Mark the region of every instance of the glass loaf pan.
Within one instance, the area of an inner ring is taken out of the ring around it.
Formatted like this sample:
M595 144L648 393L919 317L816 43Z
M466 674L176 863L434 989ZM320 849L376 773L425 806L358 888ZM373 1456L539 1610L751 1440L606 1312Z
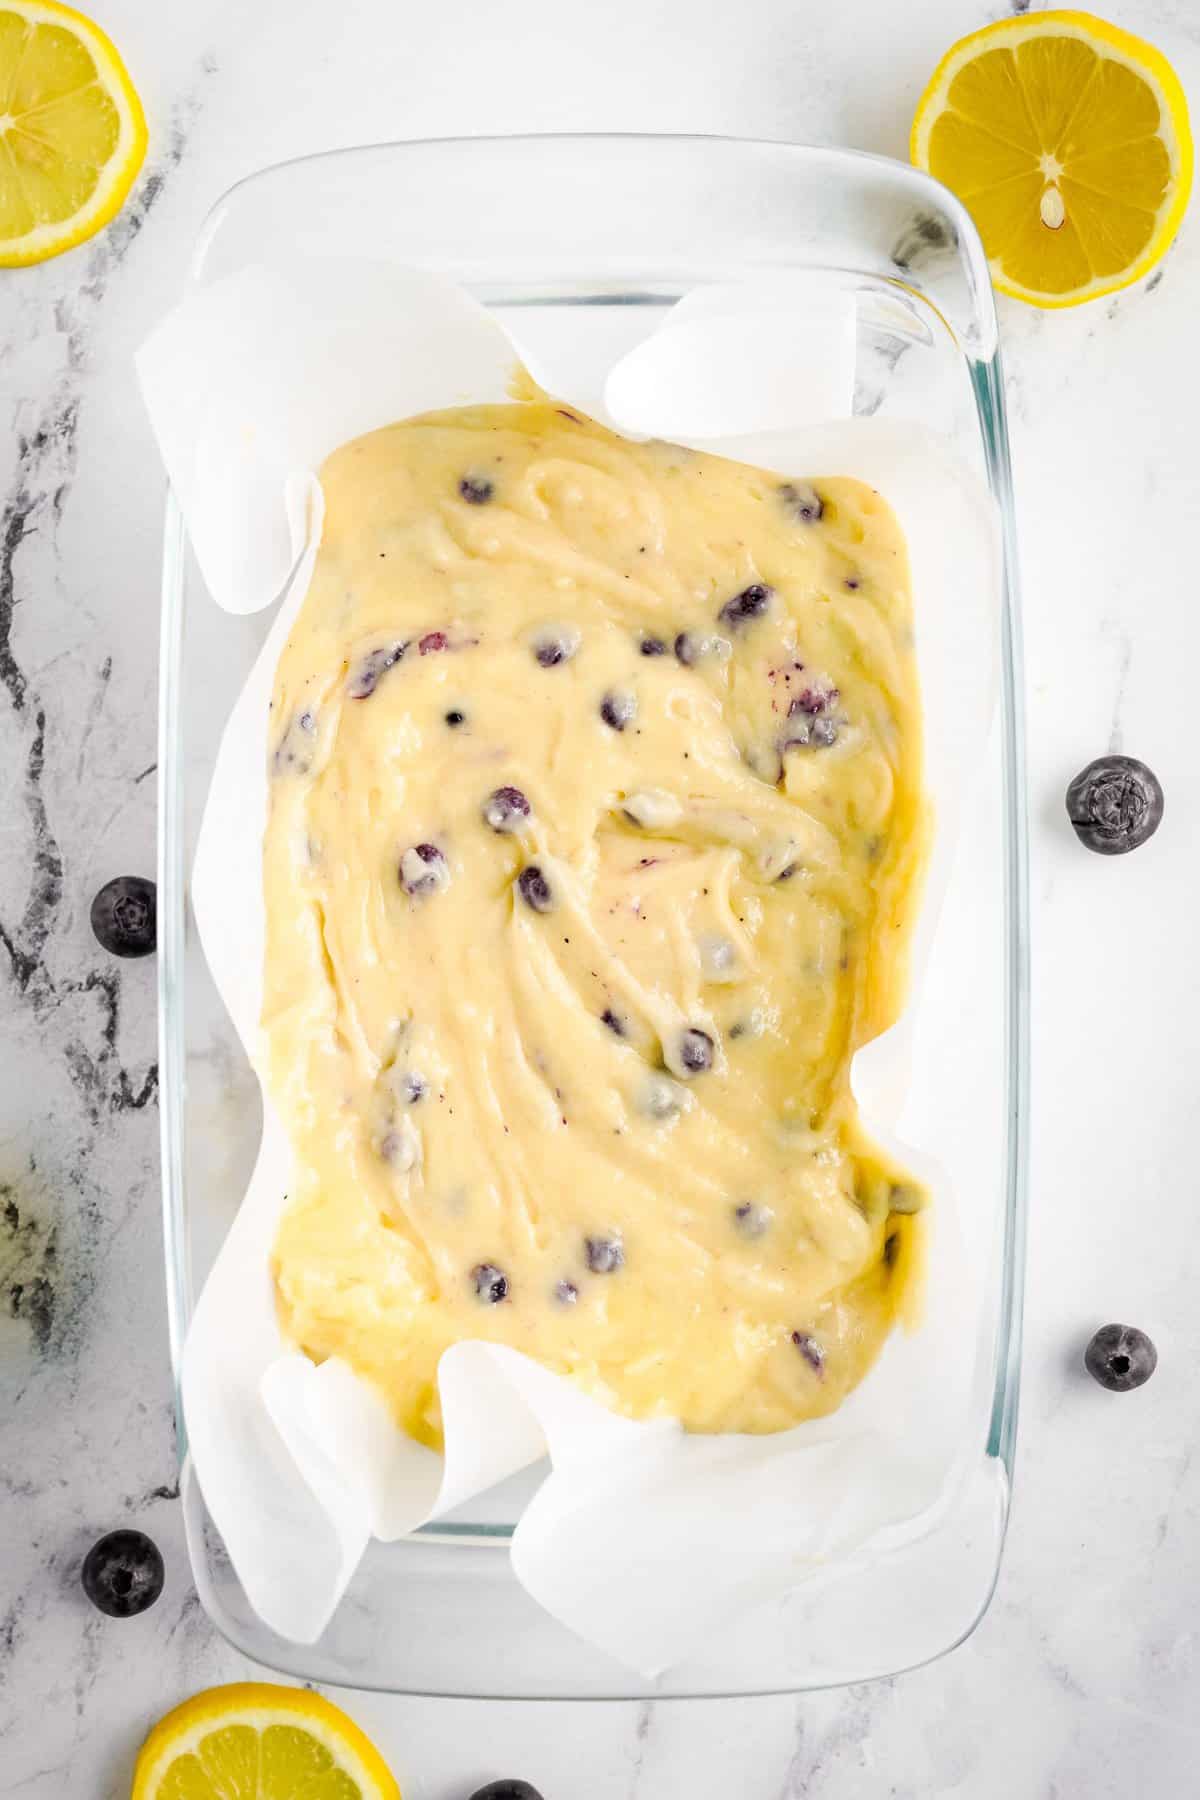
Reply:
M651 321L690 288L803 268L854 295L858 343L855 411L917 422L937 433L988 487L999 530L1002 588L994 649L1001 677L1000 715L962 832L922 993L924 1028L914 1054L935 1059L961 1153L953 1171L960 1197L990 1241L972 1392L969 1478L916 1544L832 1569L732 1624L717 1648L646 1682L569 1633L525 1595L505 1554L523 1493L520 1485L399 1543L372 1545L322 1639L300 1647L273 1636L250 1609L191 1473L182 1416L178 1439L189 1550L201 1602L220 1632L253 1658L303 1678L399 1692L513 1698L686 1697L793 1691L883 1676L934 1658L963 1640L984 1613L996 1579L1009 1505L1016 1420L1025 1224L1028 1056L1026 840L1015 526L993 299L981 243L961 206L934 181L898 163L847 152L734 139L580 136L405 142L309 157L250 176L218 201L200 236L189 277L193 289L251 263L364 255L442 271L510 319L537 307L645 307ZM270 613L238 618L219 611L202 587L173 497L168 496L164 543L160 734L160 1041L163 1198L171 1352L176 1372L192 1306L246 1183L260 1137L258 1089L190 929L187 886L201 813L223 724L269 626Z

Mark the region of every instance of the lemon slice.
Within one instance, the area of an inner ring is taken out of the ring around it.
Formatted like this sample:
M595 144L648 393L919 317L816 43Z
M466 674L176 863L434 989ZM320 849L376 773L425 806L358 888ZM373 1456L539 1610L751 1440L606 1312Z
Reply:
M311 1690L260 1683L238 1683L209 1689L181 1704L157 1723L141 1748L134 1774L132 1800L301 1800L400 1800L400 1790L374 1746L344 1712Z
M87 239L111 220L125 200L145 156L147 133L141 102L113 45L95 23L55 0L0 0L0 266L37 263Z
M998 290L1043 307L1072 306L1127 285L1143 276L1169 248L1182 219L1191 186L1193 155L1185 95L1175 72L1160 52L1140 39L1085 12L1053 11L1004 19L961 39L939 64L917 108L910 143L911 160L961 197L979 229Z

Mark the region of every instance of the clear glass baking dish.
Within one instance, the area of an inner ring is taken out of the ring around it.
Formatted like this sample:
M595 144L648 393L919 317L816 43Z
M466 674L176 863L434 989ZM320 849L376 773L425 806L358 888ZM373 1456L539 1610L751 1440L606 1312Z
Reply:
M192 1475L181 1411L178 1438L189 1552L201 1602L223 1636L257 1660L306 1679L411 1693L510 1698L663 1698L795 1691L887 1675L936 1657L964 1639L985 1612L996 1579L1009 1508L1017 1407L1025 1227L1028 1064L1027 885L1019 610L1012 491L993 296L980 240L960 204L934 181L896 162L843 151L703 137L563 136L400 143L324 154L266 170L238 184L217 203L200 234L189 277L191 290L256 261L367 255L443 271L509 318L542 307L663 309L694 286L801 268L853 295L857 325L856 412L914 420L940 434L985 483L996 512L1002 563L996 649L1002 687L985 770L969 807L923 992L934 1027L915 1052L941 1057L963 1165L957 1181L990 1243L975 1370L967 1476L917 1542L807 1581L732 1625L718 1647L645 1682L574 1636L534 1604L513 1577L505 1549L524 1493L519 1483L398 1544L373 1544L324 1635L313 1646L290 1645L267 1630L250 1608ZM159 758L160 1050L163 1199L171 1352L176 1372L192 1306L245 1186L259 1140L258 1087L216 993L189 920L188 881L203 804L223 724L269 626L270 613L238 618L219 611L202 587L173 497L168 496L164 546Z

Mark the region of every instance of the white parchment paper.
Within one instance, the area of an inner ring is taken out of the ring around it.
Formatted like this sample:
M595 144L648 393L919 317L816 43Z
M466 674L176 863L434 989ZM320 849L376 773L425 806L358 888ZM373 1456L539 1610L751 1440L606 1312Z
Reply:
M534 1597L570 1628L648 1676L696 1648L729 1616L792 1583L925 1531L960 1475L978 1311L977 1280L935 1141L905 1146L894 1136L909 1067L908 1045L965 787L982 753L994 700L998 555L990 499L945 447L918 427L850 416L855 370L854 299L815 292L803 276L695 292L672 309L550 307L513 313L510 328L445 279L387 264L310 261L284 269L249 267L194 294L157 329L138 357L144 395L200 567L216 602L230 612L279 609L221 739L192 875L192 909L212 974L250 1058L257 1067L263 936L261 844L266 808L268 705L277 658L308 586L323 524L319 463L354 435L434 407L505 399L518 357L550 392L632 435L659 435L796 476L855 475L880 489L898 513L910 544L926 719L926 759L939 824L905 1019L855 1059L854 1085L870 1127L931 1183L925 1316L918 1331L895 1333L872 1373L835 1416L767 1438L689 1436L672 1420L638 1424L614 1415L517 1351L469 1341L447 1351L438 1371L447 1452L442 1458L397 1431L380 1396L336 1358L317 1368L280 1337L268 1262L288 1180L289 1146L267 1093L261 1151L246 1196L197 1304L183 1355L183 1400L191 1454L206 1502L253 1607L274 1631L299 1643L315 1640L331 1616L370 1537L398 1538L548 1455L551 1469L520 1521L511 1549L515 1573Z

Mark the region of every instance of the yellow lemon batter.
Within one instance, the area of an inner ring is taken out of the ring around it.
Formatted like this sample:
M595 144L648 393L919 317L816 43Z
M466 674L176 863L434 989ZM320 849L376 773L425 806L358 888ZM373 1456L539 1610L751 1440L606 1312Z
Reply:
M336 1354L379 1385L403 1428L429 1444L441 1443L435 1371L445 1348L468 1337L514 1345L627 1415L677 1415L690 1430L770 1432L833 1409L868 1369L897 1313L913 1258L917 1190L862 1136L847 1079L851 1054L895 1017L923 843L919 713L905 542L880 495L853 480L794 481L664 443L628 443L572 411L541 401L430 414L343 446L323 468L326 528L311 587L279 663L271 714L271 794L264 860L267 931L263 1020L269 1082L294 1147L294 1177L274 1256L284 1328L316 1360Z

